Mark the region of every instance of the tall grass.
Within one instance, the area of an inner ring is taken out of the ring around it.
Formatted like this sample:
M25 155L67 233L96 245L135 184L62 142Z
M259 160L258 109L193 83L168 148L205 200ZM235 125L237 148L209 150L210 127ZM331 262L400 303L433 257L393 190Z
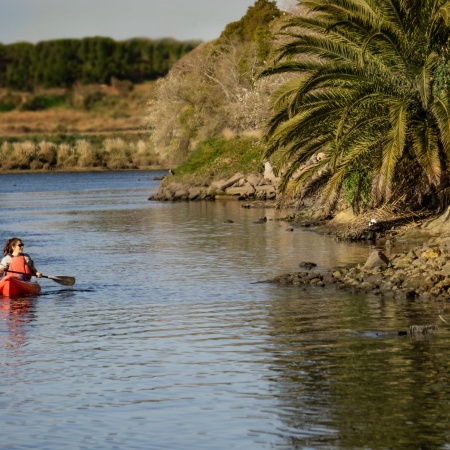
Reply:
M158 155L144 139L133 139L127 140L119 137L99 139L97 135L89 139L85 137L77 139L65 139L59 142L57 138L54 142L44 139L40 140L4 141L0 144L0 171L23 170L51 170L58 169L63 170L103 168L111 170L134 169L140 169L159 166L160 161Z

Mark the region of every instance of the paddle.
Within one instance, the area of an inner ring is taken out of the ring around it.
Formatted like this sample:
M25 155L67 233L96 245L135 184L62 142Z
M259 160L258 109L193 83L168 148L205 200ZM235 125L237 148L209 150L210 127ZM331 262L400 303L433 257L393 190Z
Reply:
M47 278L52 280L62 285L69 286L75 285L75 281L76 281L74 277L66 276L50 276L42 275L43 278ZM9 270L5 271L7 272L14 273L24 275L30 275L25 273Z

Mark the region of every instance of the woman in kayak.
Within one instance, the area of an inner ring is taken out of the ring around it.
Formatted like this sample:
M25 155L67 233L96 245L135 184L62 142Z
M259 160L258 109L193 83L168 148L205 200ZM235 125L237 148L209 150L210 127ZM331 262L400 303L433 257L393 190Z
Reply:
M14 237L7 241L3 251L4 255L3 259L0 262L0 277L6 271L10 270L12 272L20 272L20 277L24 279L31 279L32 274L33 275L39 278L43 275L35 268L32 258L27 254L23 253L24 244L20 238Z

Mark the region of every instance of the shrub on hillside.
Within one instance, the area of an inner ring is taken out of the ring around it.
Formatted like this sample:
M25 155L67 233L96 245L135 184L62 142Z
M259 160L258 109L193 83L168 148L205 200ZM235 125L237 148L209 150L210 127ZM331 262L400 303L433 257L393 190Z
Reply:
M275 3L267 0L257 0L254 6L248 9L247 14L239 21L229 25L218 40L199 46L176 64L165 78L158 81L148 108L148 124L152 131L152 140L163 158L176 165L184 162L199 142L223 135L225 131L235 136L261 129L269 118L269 97L280 81L275 78L259 80L258 75L264 66L266 58L273 44L273 19L281 15Z
M63 105L68 101L66 95L56 95L42 94L28 97L21 105L20 109L24 111L39 111L48 109Z

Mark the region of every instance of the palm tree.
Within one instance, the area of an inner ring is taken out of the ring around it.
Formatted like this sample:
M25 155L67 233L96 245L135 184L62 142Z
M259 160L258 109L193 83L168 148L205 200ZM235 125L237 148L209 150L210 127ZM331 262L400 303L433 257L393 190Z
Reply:
M436 192L446 186L445 172L450 155L450 101L448 93L450 74L447 63L450 47L450 0L307 0L299 2L300 13L289 18L283 28L286 40L279 48L273 65L264 71L263 76L291 72L292 79L274 92L272 99L273 114L268 125L268 148L266 156L285 169L280 186L283 191L292 193L316 191L322 187L322 198L329 209L333 208L343 188L357 211L360 204L375 206L387 202L397 202L402 198L411 206L416 192Z

